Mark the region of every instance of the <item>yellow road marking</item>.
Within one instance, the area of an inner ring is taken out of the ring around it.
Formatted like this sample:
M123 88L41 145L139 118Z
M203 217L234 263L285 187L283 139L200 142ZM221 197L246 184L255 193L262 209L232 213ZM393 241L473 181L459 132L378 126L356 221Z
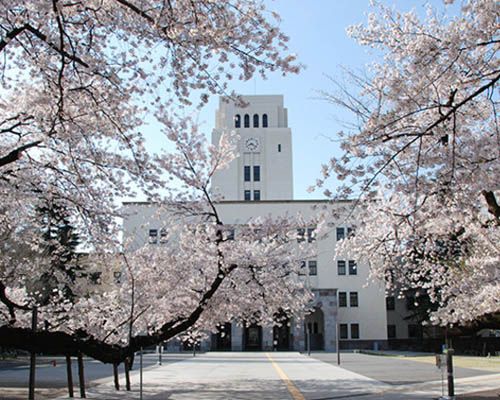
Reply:
M305 400L305 398L299 390L288 377L285 373L280 367L272 358L269 354L270 353L266 353L266 355L269 360L278 374L285 384L289 392L294 400Z

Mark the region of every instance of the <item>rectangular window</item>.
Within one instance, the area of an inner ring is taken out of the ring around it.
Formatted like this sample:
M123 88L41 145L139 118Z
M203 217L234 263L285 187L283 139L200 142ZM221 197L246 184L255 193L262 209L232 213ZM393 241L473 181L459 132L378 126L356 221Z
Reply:
M260 201L261 199L260 190L254 190L254 201Z
M89 279L92 284L97 285L101 285L102 283L101 277L102 273L103 272L93 272L89 274Z
M347 292L339 292L339 302L338 306L341 307L347 307Z
M410 324L408 326L408 337L411 338L421 338L422 336L422 331L420 325Z
M244 180L245 182L249 182L251 181L250 170L251 172L250 166L246 166L245 164L244 169Z
M306 275L306 261L301 261L300 265L299 274L300 275Z
M387 335L389 339L396 338L396 325L387 325Z
M337 241L341 240L345 238L345 232L344 228L340 227L341 228L336 228L336 239Z
M235 230L233 229L228 229L226 233L226 240L229 241L234 241L235 235Z
M116 271L112 274L114 275L114 279L115 283L121 283L121 277L122 273L120 271Z
M348 339L348 325L346 324L340 324L339 328L340 332L340 339Z
M160 231L160 243L167 243L168 239L167 241L168 234L167 230L164 228L163 227Z
M307 228L307 234L308 242L310 243L316 240L315 233L315 228Z
M309 275L314 276L318 275L317 274L317 262L318 261L312 260L308 262L309 266Z
M413 296L406 296L406 306L407 310L415 310L417 306L416 298Z
M297 242L303 242L305 239L305 229L303 228L298 228L297 231Z
M338 275L346 275L346 262L343 260L338 260L337 263Z
M395 310L395 297L393 296L388 296L390 297L386 297L386 310Z
M359 324L355 323L351 324L351 339L359 339Z
M355 261L353 260L349 260L348 265L349 263L349 275L357 275L357 265Z
M253 169L253 178L255 182L259 182L260 180L260 166L254 166Z
M158 230L156 229L150 229L149 232L149 238L148 240L150 244L154 244L158 243Z
M281 144L278 144L278 152L281 152Z
M358 307L358 292L350 292L350 307Z
M250 201L251 199L251 191L249 190L245 190L244 193L244 200L246 201Z

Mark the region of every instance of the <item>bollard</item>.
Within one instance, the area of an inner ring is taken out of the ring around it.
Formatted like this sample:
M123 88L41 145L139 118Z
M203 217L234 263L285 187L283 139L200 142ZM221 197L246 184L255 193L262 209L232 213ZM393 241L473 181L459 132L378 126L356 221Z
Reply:
M143 350L141 346L140 351L140 400L143 400Z
M28 400L35 400L35 384L36 362L36 354L33 349L30 354L30 362L29 383L29 387ZM37 327L38 311L36 306L34 306L32 312L32 332L36 334Z
M339 336L340 334L339 323L336 323L336 343L337 361L337 365L340 365L340 340Z

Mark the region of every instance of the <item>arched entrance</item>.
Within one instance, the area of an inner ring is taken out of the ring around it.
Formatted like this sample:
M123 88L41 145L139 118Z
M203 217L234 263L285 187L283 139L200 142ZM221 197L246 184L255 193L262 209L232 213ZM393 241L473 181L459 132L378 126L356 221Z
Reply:
M229 322L219 326L216 334L212 334L212 350L219 351L231 351L232 347L231 342L231 323Z
M316 307L313 313L309 314L305 317L304 326L304 336L307 341L307 332L309 332L310 338L310 350L324 350L324 315L322 311L319 307Z
M293 340L291 334L291 324L289 319L285 312L281 311L274 316L275 324L273 327L273 350L283 351L287 351L292 349Z
M252 324L244 329L243 342L243 351L258 351L262 350L262 327L258 325Z

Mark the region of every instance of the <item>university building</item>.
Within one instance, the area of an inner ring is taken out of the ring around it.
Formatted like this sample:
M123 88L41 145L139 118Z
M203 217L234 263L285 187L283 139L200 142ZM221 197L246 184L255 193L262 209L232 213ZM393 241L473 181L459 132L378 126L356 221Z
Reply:
M328 236L319 238L314 237L313 226L298 233L308 245L316 247L316 256L304 262L309 274L304 277L315 295L314 312L306 316L303 324L289 323L280 327L264 326L241 327L234 323L228 323L222 328L220 333L201 343L202 350L288 350L303 351L306 347L306 328L310 333L310 345L313 350L335 351L338 325L340 348L381 348L387 346L388 334L402 338L408 338L408 329L401 313L386 308L393 308L390 299L387 305L382 283L368 281L368 266L355 260L337 258L335 254L335 243L349 234L351 228L333 220L328 223ZM322 208L340 210L346 203L332 203L325 200L293 200L292 133L288 125L288 116L283 97L279 95L243 96L248 105L242 108L231 102L220 100L211 142L217 144L223 131L235 129L240 134L239 155L229 166L214 177L212 187L222 195L224 200L217 205L224 224L238 226L259 215L295 215L299 213L306 219L311 218ZM162 224L157 215L154 204L131 202L124 205L128 216L124 221L124 239L137 247L160 243ZM170 349L174 351L176 345L170 344Z

